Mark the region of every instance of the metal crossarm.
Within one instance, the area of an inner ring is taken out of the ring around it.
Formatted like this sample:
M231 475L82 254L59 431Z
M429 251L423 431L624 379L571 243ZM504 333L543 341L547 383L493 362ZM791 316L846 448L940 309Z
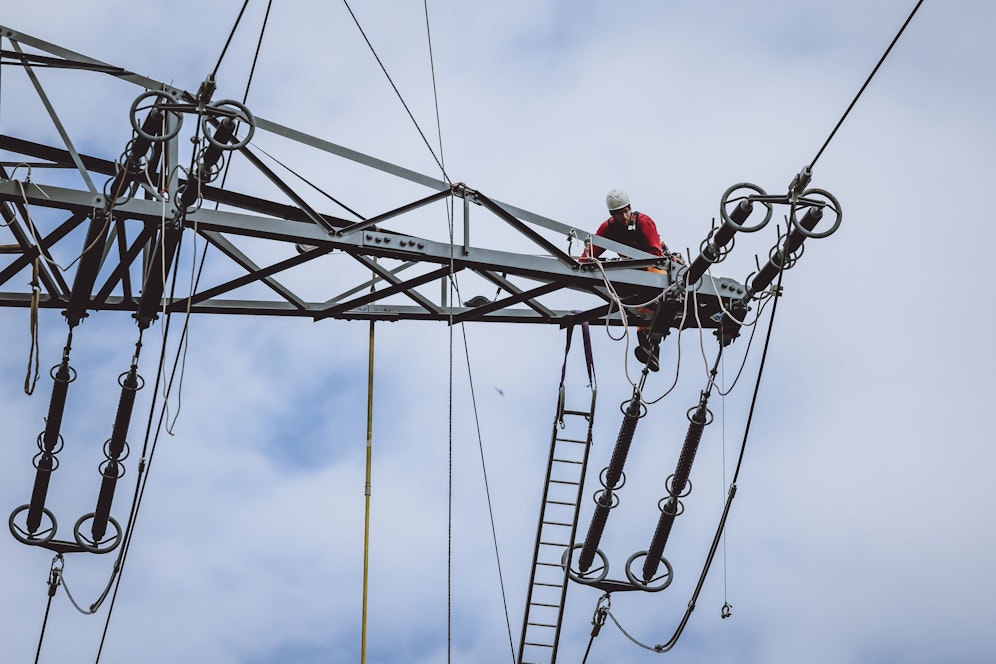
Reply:
M25 137L0 135L0 208L4 226L0 228L0 306L69 310L74 319L102 310L136 313L144 296L145 317L162 311L354 320L401 320L540 323L567 327L583 322L624 323L609 293L646 302L676 282L676 269L653 273L643 269L661 260L648 254L603 265L612 278L577 261L569 241L583 238L614 252L633 251L617 242L494 199L462 183L445 182L253 115L249 108L230 100L215 102L2 26L0 32L13 46L1 54L11 75L24 76L48 112L42 114L62 140L49 146ZM107 89L110 121L131 125L132 137L117 161L77 150L90 142L67 131L74 125L61 119L32 68L43 66L80 70ZM353 174L395 178L406 193L400 199L376 197L364 217L343 204L345 181L323 175L307 178L264 150L313 149ZM146 261L167 220L180 231L167 273L189 261L199 244L180 239L196 232L210 247L203 280L181 298L152 298L140 288L149 273ZM463 237L431 238L457 198L463 199ZM216 176L232 164L251 172L252 194L239 191ZM711 280L696 292L700 302L712 302L701 323L708 327L716 298L731 293L732 282L725 291L713 292ZM35 299L21 278L40 255L40 297ZM458 272L468 303L446 301L446 287ZM188 137L195 142L196 167L186 170ZM331 211L318 209L317 197L305 185L339 206ZM81 267L67 260L63 269L52 257L84 257ZM350 257L350 261L330 263L329 254ZM360 286L373 271L373 289ZM481 220L470 220L470 209L480 209ZM191 120L201 129L192 137ZM258 145L251 136L266 136Z

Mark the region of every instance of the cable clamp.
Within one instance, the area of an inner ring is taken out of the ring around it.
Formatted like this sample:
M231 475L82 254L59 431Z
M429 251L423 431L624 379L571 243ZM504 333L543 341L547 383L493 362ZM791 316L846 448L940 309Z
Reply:
M61 580L61 574L64 567L64 561L62 553L57 553L52 562L50 573L48 595L51 599L55 595L59 584Z
M595 611L591 621L593 626L591 634L592 638L597 637L600 631L601 627L605 624L611 604L609 593L605 593L597 602Z
M794 204L802 193L808 186L812 178L812 171L809 166L804 166L800 172L795 175L788 188L788 195L790 202Z

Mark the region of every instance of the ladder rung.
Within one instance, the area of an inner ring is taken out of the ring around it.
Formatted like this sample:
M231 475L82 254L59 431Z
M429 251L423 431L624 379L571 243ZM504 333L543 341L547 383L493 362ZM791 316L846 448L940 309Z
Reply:
M529 622L528 621L527 626L543 627L552 628L556 628L556 624L539 623L533 622Z
M587 444L587 440L576 439L570 438L562 438L558 437L555 441L562 442L567 442L581 444Z
M546 567L555 567L557 576L555 576L551 579L549 579L549 572L547 575L548 579L546 583L553 588L560 588L564 577L564 566L559 563L547 563ZM556 586L552 581L557 581ZM544 564L541 562L537 564Z
M552 567L563 568L563 565L560 563L551 563L539 561L537 561L538 566L539 565Z
M564 410L563 413L564 414L578 415L587 417L591 415L590 411L568 410Z
M550 482L554 483L570 485L574 485L576 486L580 484L579 482L565 480L561 480L551 479Z
M538 606L554 608L559 608L559 605L555 604L544 603L536 602L531 602L530 604L534 606Z
M539 543L543 545L562 547L567 547L568 543L545 541L541 540Z
M543 521L542 523L549 525L560 526L571 527L575 524L563 522L547 521Z
M582 465L582 463L583 462L574 460L558 458L554 458L553 461L557 462L573 464L580 465Z
M573 502L561 501L549 499L546 502L548 503L567 506L576 507L577 503Z
M543 644L545 643L528 642L528 641L523 644L525 645L541 647L551 648L554 646L551 644Z

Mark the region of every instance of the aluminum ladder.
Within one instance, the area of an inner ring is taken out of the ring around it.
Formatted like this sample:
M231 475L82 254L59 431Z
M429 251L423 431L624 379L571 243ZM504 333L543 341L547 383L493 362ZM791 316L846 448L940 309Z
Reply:
M572 328L568 328L567 341L556 416L553 423L545 483L540 507L535 546L524 615L517 664L554 664L556 658L567 592L568 578L565 556L574 547L583 485L591 443L597 392L588 326L585 322L582 327L590 390L590 402L587 410L574 410L565 408L565 388L566 366L571 344Z

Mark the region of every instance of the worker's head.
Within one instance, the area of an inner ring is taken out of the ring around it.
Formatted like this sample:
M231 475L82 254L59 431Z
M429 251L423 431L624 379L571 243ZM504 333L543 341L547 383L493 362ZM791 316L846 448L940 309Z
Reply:
M624 191L618 189L614 189L609 191L606 197L606 203L609 211L611 212L625 208L630 206L630 200L628 196Z
M618 221L622 221L628 223L631 215L630 201L628 195L623 191L618 189L614 189L609 191L606 197L606 203L613 220Z

